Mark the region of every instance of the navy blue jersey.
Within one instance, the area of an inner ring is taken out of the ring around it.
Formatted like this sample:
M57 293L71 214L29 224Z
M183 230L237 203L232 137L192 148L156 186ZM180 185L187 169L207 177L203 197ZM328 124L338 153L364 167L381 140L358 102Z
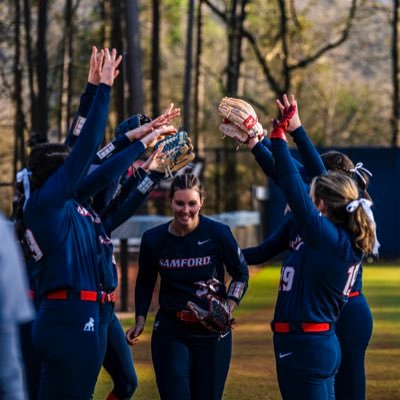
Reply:
M334 322L338 319L340 311L347 299L357 275L362 257L362 252L356 248L348 234L345 230L335 225L326 217L320 214L313 204L297 168L293 162L286 142L280 139L272 139L272 149L275 160L277 176L296 221L302 228L299 233L303 241L295 251L291 251L284 261L281 272L281 279L274 318L275 321L305 322Z
M207 306L206 301L200 298L199 287L195 282L206 281L211 278L215 278L221 282L225 283L224 270L224 264L233 282L240 282L247 286L248 278L248 268L241 251L232 234L229 227L204 216L200 216L200 222L196 229L187 235L182 237L175 236L168 231L169 222L145 232L141 242L139 260L139 269L135 291L136 315L147 315L158 273L160 274L161 280L159 299L160 308L167 312L174 312L186 309L187 302L191 301L203 307ZM220 296L227 297L226 288L224 284L220 288Z
M76 142L81 132L94 99L96 92L98 86L91 83L87 82L84 93L81 95L79 107L74 117L73 123L72 123L66 138L65 143L67 146L72 147Z
M74 195L80 180L86 176L90 163L102 139L107 118L110 95L110 86L101 83L96 92L95 99L87 117L88 121L84 125L75 146L65 161L45 182L41 187L33 191L26 205L24 213L24 223L26 227L26 236L35 257L40 294L61 288L68 288L78 290L98 290L102 279L97 257L98 249L98 240L95 233L95 221L97 217L75 200Z
M290 213L282 223L279 228L259 245L254 247L250 247L242 250L247 263L251 265L262 264L285 251L291 249L295 250L304 242L298 234L299 230L293 217Z

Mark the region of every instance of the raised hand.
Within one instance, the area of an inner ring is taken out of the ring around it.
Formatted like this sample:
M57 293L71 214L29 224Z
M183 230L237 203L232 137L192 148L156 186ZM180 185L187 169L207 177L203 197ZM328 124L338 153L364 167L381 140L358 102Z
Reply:
M116 77L118 76L119 72L118 67L122 59L121 55L117 57L117 53L116 49L112 49L111 54L107 47L104 51L104 63L102 69L101 79L100 82L112 86Z
M159 171L163 171L163 165L165 161L163 150L164 146L162 143L150 156L141 166L141 168L148 172L152 170Z
M294 106L295 107L295 111L292 116L289 120L289 124L288 125L287 130L290 134L292 132L302 125L300 120L298 111L297 102L294 95L290 95L290 98L285 94L282 99L283 101L283 105L279 98L276 102L277 106L283 117L284 117L285 113L287 114L292 105L292 110Z
M292 119L297 113L297 105L293 95L292 95L290 104L286 95L283 97L284 101L284 105L278 100L276 101L278 108L282 113L282 117L279 121L275 119L273 122L273 129L271 133L271 139L282 139L287 142L286 134ZM293 125L293 126L297 125L297 120Z
M167 125L171 123L171 121L178 117L180 114L180 108L176 108L173 103L170 103L166 110L158 117L151 122L149 123L155 128L156 128L162 125Z
M94 45L92 48L92 52L91 54L89 67L88 82L94 85L98 85L100 82L101 78L103 61L104 57L104 51L102 48L99 53L97 49Z
M164 139L165 136L169 136L175 134L177 131L177 129L171 125L163 125L158 128L153 130L142 138L141 140L143 144L147 147L154 147L157 142L163 139Z

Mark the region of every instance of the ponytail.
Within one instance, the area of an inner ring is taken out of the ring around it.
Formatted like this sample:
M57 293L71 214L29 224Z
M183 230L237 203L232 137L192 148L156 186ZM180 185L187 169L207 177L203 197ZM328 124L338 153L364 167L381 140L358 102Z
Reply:
M371 209L372 201L363 198L359 198L359 190L353 179L343 173L337 172L330 172L326 175L317 177L313 179L311 186L311 191L317 205L321 199L324 203L327 216L333 223L344 228L351 236L356 247L363 251L365 255L374 254L376 255L379 244L376 237L376 226Z

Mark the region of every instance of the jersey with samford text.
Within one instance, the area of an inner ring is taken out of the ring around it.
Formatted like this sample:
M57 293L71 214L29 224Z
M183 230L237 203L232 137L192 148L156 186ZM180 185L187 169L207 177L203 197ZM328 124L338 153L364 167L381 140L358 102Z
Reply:
M142 239L139 258L139 271L135 289L136 315L146 316L149 308L158 272L161 278L159 300L160 308L168 313L186 309L187 302L191 301L205 308L206 301L201 298L202 291L197 282L215 278L223 284L219 289L219 295L226 298L226 288L224 284L224 263L232 280L246 284L248 280L248 268L241 251L228 226L200 215L200 222L197 228L188 235L181 237L176 236L168 232L169 223L161 225L145 232Z

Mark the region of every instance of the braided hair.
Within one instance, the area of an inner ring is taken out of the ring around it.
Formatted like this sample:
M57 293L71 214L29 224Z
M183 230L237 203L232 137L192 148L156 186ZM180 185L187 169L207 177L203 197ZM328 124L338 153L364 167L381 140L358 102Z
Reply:
M54 143L40 143L33 147L27 161L27 167L29 171L30 179L30 189L33 191L42 186L47 179L63 164L69 152L68 147L62 144ZM19 195L16 203L15 216L14 214L16 232L23 249L25 257L29 257L30 253L26 246L24 238L25 230L26 229L23 222L23 210L26 199L22 182L18 182L16 186L17 191Z
M205 197L205 192L202 184L197 176L193 174L184 174L180 175L176 175L172 182L170 187L169 198L172 199L176 191L180 190L193 189L198 192L202 201Z

